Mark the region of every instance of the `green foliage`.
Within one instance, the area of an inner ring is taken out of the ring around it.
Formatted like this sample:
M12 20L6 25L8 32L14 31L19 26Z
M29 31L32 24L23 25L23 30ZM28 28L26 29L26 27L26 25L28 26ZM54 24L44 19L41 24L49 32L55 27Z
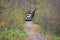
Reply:
M0 28L1 31L0 31L0 40L25 40L26 39L26 32L24 31L24 27L23 26L24 26L24 19L25 19L25 11L23 12L23 10L22 9L15 9L11 11L7 10L7 11L4 11L3 16L4 16L2 22L7 24L5 25L2 28ZM1 27L1 26L0 26ZM1 29L2 29L2 30Z
M60 32L60 29L59 31L60 27L60 11L59 13L57 9L59 9L59 6L58 3L59 5L58 0L57 1L55 0L54 1L50 0L45 0L41 1L40 3L38 2L36 2L40 4L36 7L38 7L36 13L35 14L34 21L33 19L34 23L41 25L40 26L42 27L40 28L39 28L38 32L41 32L39 33L44 34L50 37L51 38L53 39L51 40L60 40L60 34L59 36ZM57 5L58 7L56 7ZM57 4L56 5L56 3L57 3ZM42 29L43 29L43 30L42 31Z
M16 26L21 28L23 26L24 22L25 14L22 10L23 9L15 9L12 11L11 12L9 16L11 19L12 20L12 24ZM13 21L14 21L14 22L13 23Z
M22 31L16 28L17 29L8 29L10 30L6 29L2 31L0 31L0 40L25 40L26 36L26 33L23 29Z
M60 35L60 29L59 31L60 27L60 12L57 11L60 11L56 9L59 9L59 6L58 3L59 5L58 0L56 1L57 0L54 1L50 0L52 1L48 0L44 0L46 1L41 1L41 3L36 7L38 7L34 18L34 23L38 24L42 26L43 27L41 28L46 30L47 29L58 35L59 33ZM53 4L56 3L58 4ZM56 7L57 5L58 7ZM52 3L51 4L51 2L52 2ZM54 5L56 6L53 6Z
M26 31L25 33L24 29L23 25L24 26L25 17L26 13L25 15L26 11L27 10L25 10L21 7L19 7L15 1L16 0L9 0L11 1L5 0L0 0L1 5L0 6L1 10L0 8L0 40L25 40L26 38Z
M41 29L41 25L37 31L41 34L43 34L49 37L53 40L60 40L60 35L57 35L52 32L48 30L45 30Z
M50 37L51 38L53 39L51 40L60 40L60 37L56 35L52 32L47 30L46 30L42 33Z

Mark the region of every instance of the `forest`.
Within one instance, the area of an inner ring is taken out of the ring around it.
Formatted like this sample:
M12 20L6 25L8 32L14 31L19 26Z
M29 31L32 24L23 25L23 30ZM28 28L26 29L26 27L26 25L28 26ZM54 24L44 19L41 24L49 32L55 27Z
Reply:
M46 35L52 39L53 40L60 40L60 0L0 0L0 40L26 40L27 37L25 36L27 35L25 29L24 31L24 26L26 15L28 11L28 10L32 10L36 8L35 17L34 15L33 22L34 24L39 25L39 27L37 31L38 33Z

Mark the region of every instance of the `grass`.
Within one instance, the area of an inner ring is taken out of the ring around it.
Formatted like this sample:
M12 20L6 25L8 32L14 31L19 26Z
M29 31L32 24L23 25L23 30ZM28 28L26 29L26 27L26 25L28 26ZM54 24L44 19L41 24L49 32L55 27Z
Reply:
M2 22L0 23L0 40L26 40L26 32L24 31L24 27L23 27L24 26L25 13L26 13L26 11L23 12L23 9L21 8L18 9L18 8L15 9L10 11L9 10L4 11L3 15L4 17L3 19ZM6 24L6 25L1 25L1 23L3 24ZM1 30L1 29L3 29ZM2 17L1 18L2 18ZM3 22L3 23L2 22Z
M37 31L41 34L43 34L49 37L53 40L60 40L60 36L58 36L52 32L48 30L44 30L44 32L40 27Z
M26 40L26 33L23 29L22 31L17 28L15 29L6 29L2 31L0 31L0 40Z

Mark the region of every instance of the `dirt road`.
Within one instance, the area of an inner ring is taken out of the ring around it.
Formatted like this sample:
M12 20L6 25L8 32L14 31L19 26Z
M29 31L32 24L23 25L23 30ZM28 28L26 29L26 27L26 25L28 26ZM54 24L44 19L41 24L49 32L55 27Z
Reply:
M51 39L45 36L40 34L37 32L36 33L37 25L33 24L33 22L31 21L26 21L25 24L25 26L24 26L27 33L27 40L51 40Z

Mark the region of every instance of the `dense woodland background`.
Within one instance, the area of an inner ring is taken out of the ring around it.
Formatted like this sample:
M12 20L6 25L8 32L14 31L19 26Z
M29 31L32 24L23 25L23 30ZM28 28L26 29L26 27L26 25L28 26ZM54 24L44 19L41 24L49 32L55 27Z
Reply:
M23 26L24 26L24 22L25 22L25 17L28 10L30 10L36 8L36 13L35 13L35 17L34 17L33 22L41 26L41 27L43 30L48 30L57 35L60 35L60 0L0 0L0 40L5 40L6 39L6 40L14 40L14 39L18 39L18 40L25 40L25 37L26 37L26 32L24 31L24 27ZM56 38L55 40L57 40ZM59 37L58 40L59 40ZM22 37L20 38L20 37ZM4 38L6 38L4 39ZM8 36L7 35L8 35ZM9 36L9 37L8 37ZM24 37L24 38L23 38Z
M38 6L38 7L35 18L34 18L36 23L41 25L43 29L46 29L52 31L57 34L60 34L60 16L59 18L60 14L60 0L46 0L42 1L39 5L41 6Z

